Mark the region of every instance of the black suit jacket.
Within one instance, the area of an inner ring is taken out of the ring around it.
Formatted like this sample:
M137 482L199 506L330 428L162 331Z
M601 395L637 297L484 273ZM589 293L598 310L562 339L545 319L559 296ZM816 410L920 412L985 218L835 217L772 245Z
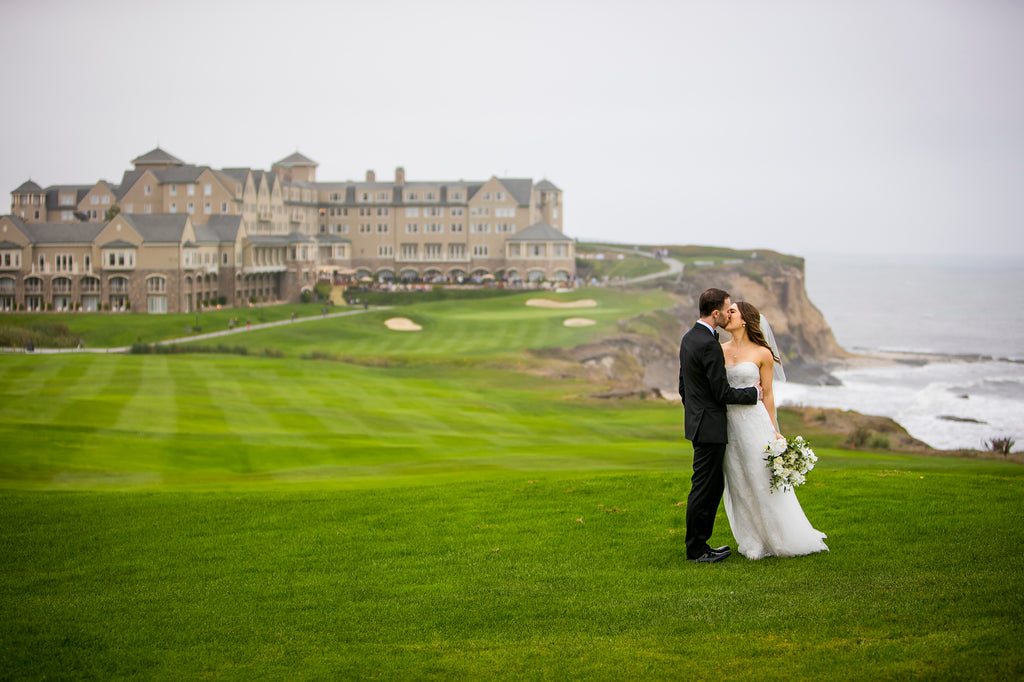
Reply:
M685 437L691 441L710 443L727 443L726 404L755 404L759 398L756 386L737 389L729 387L722 348L718 341L704 325L697 323L685 334L681 342L679 354L679 392L685 408Z

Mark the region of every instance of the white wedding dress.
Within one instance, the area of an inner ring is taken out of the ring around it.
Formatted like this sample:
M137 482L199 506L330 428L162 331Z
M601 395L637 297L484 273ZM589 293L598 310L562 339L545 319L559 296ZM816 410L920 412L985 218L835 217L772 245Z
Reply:
M771 475L764 459L766 445L775 440L775 430L764 404L759 402L753 405L727 405L728 441L724 462L725 491L724 498L727 515L740 553L749 559L799 556L829 549L822 540L827 536L813 528L807 519L793 490L770 492ZM726 369L729 382L732 387L746 387L755 385L759 378L759 368L754 362L742 362Z

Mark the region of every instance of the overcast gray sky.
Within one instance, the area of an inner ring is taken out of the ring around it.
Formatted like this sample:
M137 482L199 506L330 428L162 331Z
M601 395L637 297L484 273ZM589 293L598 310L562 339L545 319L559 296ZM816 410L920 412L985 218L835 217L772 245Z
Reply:
M410 180L487 179L490 175L547 178L565 191L565 233L587 239L766 248L804 255L846 248L861 252L1024 255L1024 3L1013 0L676 0L593 0L292 2L3 1L0 5L0 72L7 91L0 109L0 188L9 193L29 177L44 186L118 179L134 157L158 145L189 163L264 168L297 149L318 162L320 180L360 179L370 167L384 180L401 164Z

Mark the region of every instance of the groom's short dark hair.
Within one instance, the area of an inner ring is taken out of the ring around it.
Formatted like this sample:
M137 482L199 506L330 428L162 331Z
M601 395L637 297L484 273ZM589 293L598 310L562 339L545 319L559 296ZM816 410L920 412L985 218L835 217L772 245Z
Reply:
M699 299L699 311L700 317L706 317L712 314L716 310L720 310L724 304L726 299L731 297L729 293L723 290L715 288L709 288L702 293Z

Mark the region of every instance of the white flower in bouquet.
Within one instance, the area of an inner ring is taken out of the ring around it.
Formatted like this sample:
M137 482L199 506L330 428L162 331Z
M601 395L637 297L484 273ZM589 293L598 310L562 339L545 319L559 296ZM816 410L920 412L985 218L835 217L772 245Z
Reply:
M789 490L806 482L806 475L814 466L818 459L808 443L800 436L790 440L780 438L769 443L765 448L766 454L764 458L771 473L771 480L770 491L783 490Z

